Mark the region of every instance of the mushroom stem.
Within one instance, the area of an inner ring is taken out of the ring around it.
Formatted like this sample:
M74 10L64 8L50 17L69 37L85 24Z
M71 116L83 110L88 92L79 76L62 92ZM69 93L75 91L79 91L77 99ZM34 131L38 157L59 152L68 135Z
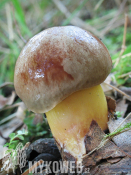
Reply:
M85 145L84 142L84 138L86 134L89 130L90 125L92 120L95 120L102 129L105 130L107 129L108 114L107 105L106 99L103 91L100 85L86 89L78 91L72 94L60 103L54 108L48 112L46 114L52 133L57 142L60 145L60 149L74 157L76 160L81 161L82 157L82 155L86 153Z

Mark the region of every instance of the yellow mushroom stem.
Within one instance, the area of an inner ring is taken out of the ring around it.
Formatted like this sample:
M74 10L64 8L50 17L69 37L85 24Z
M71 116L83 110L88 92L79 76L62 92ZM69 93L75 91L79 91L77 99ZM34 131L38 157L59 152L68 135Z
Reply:
M84 137L89 130L90 125L92 120L95 120L102 129L102 130L106 130L107 128L108 115L107 104L105 96L103 91L100 85L94 87L78 91L72 94L60 103L54 108L50 111L46 113L47 119L49 123L52 133L54 137L62 148L63 148L65 152L67 152L73 156L78 160L81 160L82 155L86 153L84 141Z

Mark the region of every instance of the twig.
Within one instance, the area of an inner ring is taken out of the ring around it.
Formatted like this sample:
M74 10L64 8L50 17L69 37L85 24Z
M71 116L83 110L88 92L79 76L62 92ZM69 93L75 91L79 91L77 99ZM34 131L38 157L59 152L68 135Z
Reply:
M120 87L118 88L127 94L131 96L131 87L128 87L122 86Z
M127 57L130 57L131 55L131 53L129 53L124 55L120 58L123 59ZM113 59L113 63L117 61L119 58L119 57L114 60Z
M114 137L118 135L128 131L131 130L131 128L127 128L129 129L126 129L122 131L116 133L111 136L108 136L108 134L105 140L105 136L98 146L91 151L87 154L82 157L85 158L92 154L93 152L98 150L103 147L106 143Z
M123 25L125 20L123 19L125 18L121 18L119 19L118 19L116 23L113 24L108 32L111 30L115 29Z
M12 119L17 116L17 112L12 114L0 121L0 125L1 125L6 122Z
M82 157L85 158L87 157L95 151L99 150L101 148L110 140L114 137L120 134L128 131L131 130L131 128L124 128L125 126L123 128L119 129L120 127L125 121L126 120L131 116L131 113L129 113L127 117L125 119L117 128L118 129L116 129L111 133L109 135L105 135L99 145L87 154Z
M14 104L1 109L0 108L0 112L4 110L11 109L17 107L21 105L21 103L22 103L24 102L21 102Z
M82 157L85 158L87 157L95 151L99 149L104 146L107 142L108 141L110 140L108 139L104 140L102 140L99 145L87 154Z
M110 14L100 17L98 21L98 18L94 20L95 26L96 29L99 30L103 30L103 28L105 28L108 24L110 20L114 17L115 13L115 11L111 12ZM116 23L115 23L111 26L111 30L112 30L124 24L125 20L123 16L120 16Z
M123 0L123 1L120 6L120 7L115 16L113 19L111 19L106 28L102 30L101 34L100 32L100 37L103 37L108 31L109 33L109 31L118 18L121 13L123 12L125 5L127 1L128 0Z
M131 72L128 72L128 73L120 75L119 77L118 75L118 78L122 78L128 76L130 76L131 74Z
M123 41L122 48L121 53L122 51L121 55L121 57L126 47L126 36L127 30L128 20L128 16L129 15L125 14L125 19L124 28Z
M123 41L120 54L119 57L114 66L115 67L118 65L121 59L121 57L123 54L126 48L126 36L127 28L128 20L128 16L129 15L125 14L125 19L124 28Z
M41 23L33 27L33 29L31 31L34 36L38 31L44 29L42 28L47 28L50 22L54 15L55 17L56 13L57 15L58 9L53 10L55 9L52 9L52 10L45 14Z
M86 30L88 30L95 34L95 35L99 36L99 31L98 31L94 28L88 24L86 23L81 19L77 17L73 17L75 18L71 19L70 23L73 25L78 26ZM71 14L68 10L63 4L61 1L57 0L53 0L54 3L60 11L64 14L66 18L68 18L72 15Z
M70 23L70 21L79 13L77 12L81 12L80 11L88 0L82 0L82 2L80 4L70 15L62 24L62 25L66 25ZM77 15L77 17L78 17L78 16Z
M94 9L96 11L100 6L103 2L105 0L99 0L99 1L96 5Z
M10 82L7 82L3 83L1 86L0 84L0 89L6 86L10 85L14 85L14 83Z
M119 89L105 82L102 82L105 84L111 87L123 95L126 96L127 99L131 101L131 96L128 95Z
M10 6L7 2L5 7L6 9L7 23L9 36L9 40L11 40L11 42L14 38L13 27L11 15L11 14Z
M131 113L130 112L127 116L120 124L113 132L114 132L119 129L117 128L121 128L120 127L125 121L131 117Z

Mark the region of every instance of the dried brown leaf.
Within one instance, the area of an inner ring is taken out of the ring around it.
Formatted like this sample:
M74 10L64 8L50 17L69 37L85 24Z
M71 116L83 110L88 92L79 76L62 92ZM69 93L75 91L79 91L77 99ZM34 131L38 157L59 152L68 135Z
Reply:
M112 97L108 97L106 96L107 103L108 107L108 111L111 113L115 112L116 110L116 101L111 98Z
M4 108L6 105L10 105L14 102L15 96L16 95L14 91L13 91L11 96L6 98L7 97L5 97L1 95L0 96L0 109Z
M122 158L119 162L115 163L114 164L105 162L99 165L98 165L90 170L90 175L97 175L95 174L100 175L127 175L125 174L131 175L131 159L128 157L124 157L126 158Z
M89 166L93 166L97 164L102 160L110 158L118 158L125 157L125 154L119 150L119 149L113 142L109 141L105 144L105 145L88 156L85 156L83 159L83 165L87 167ZM88 153L96 148L101 142L105 134L104 133L95 121L92 121L91 126L90 124L90 129L85 138L86 152Z
M7 138L9 135L10 134L13 132L14 132L14 130L22 125L23 123L20 119L16 118L15 118L11 120L7 123L0 126L0 131L3 135L3 136ZM0 137L0 145L4 146L3 145L5 144L5 140L4 139Z
M131 156L131 131L127 131L125 132L120 134L116 136L112 139L114 142L118 147L129 155ZM123 123L124 118L121 117L116 120L110 119L108 123L108 127L110 132L112 132L119 126L122 121ZM127 119L122 125L123 126L128 123L131 122L131 119Z

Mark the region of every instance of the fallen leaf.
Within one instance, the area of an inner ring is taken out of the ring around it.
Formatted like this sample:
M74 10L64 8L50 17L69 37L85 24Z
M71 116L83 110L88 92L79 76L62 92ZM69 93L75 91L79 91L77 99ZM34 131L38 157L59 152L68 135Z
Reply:
M15 118L11 120L7 123L0 126L0 132L1 132L3 136L7 138L9 135L10 134L13 132L14 132L15 129L23 124L23 123L20 119L16 118ZM0 137L0 146L3 146L5 143L5 139L4 139ZM1 154L1 149L0 152Z
M23 102L21 102L18 108L16 113L16 117L17 117L23 121L25 118L25 114L26 116L25 111L27 108Z
M108 107L108 110L111 114L112 113L116 111L116 101L111 98L111 97L106 96L107 103Z
M128 157L124 157L126 158L122 158L119 162L115 163L114 164L105 162L101 164L98 165L90 170L90 175L128 175L126 174L131 175L131 159Z
M127 131L116 136L112 139L114 142L118 147L129 155L131 156L131 130L129 131ZM110 132L112 132L119 126L122 121L123 123L124 118L121 117L116 120L114 120L110 118L109 122L108 123L108 127ZM131 122L131 119L130 118L126 120L121 126L123 126L128 123Z
M99 149L95 151L91 154L87 156L84 156L83 161L83 165L86 167L93 166L97 164L102 160L102 161L107 159L110 158L118 158L125 157L125 154L119 150L119 149L114 143L109 140L104 146ZM89 132L87 133L85 137L86 153L88 153L95 149L101 142L105 134L104 133L95 121L92 121Z
M128 104L126 104L126 100L124 99L122 99L118 102L116 102L116 111L122 112L122 116L120 117L124 117L125 114L128 106Z
M6 105L11 105L14 101L16 95L14 91L13 91L11 96L6 98L4 96L0 95L0 109L4 108Z

